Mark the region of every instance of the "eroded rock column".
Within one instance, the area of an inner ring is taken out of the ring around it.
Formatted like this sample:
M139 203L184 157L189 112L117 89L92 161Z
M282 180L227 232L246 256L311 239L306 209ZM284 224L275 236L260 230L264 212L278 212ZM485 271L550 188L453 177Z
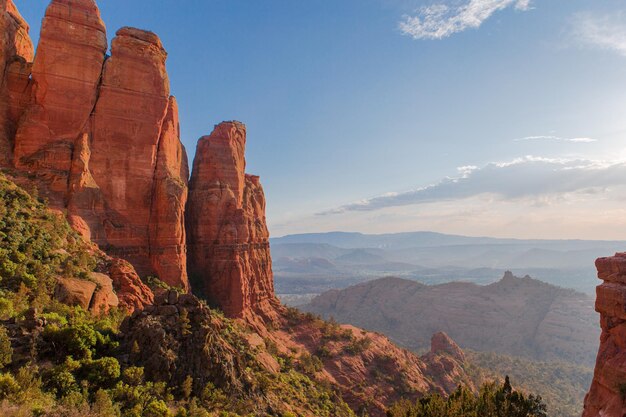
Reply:
M624 395L626 391L626 253L618 253L613 257L601 258L596 261L598 277L604 281L601 285L597 287L596 311L600 312L602 332L592 386L585 399L585 405L583 417L621 417L626 414L626 399Z
M188 270L193 283L200 285L210 303L222 309L228 316L252 321L258 317L273 320L278 303L274 293L268 231L265 218L265 198L258 177L245 174L245 161L246 127L238 122L225 122L215 127L212 134L199 140L191 179L186 218L188 238Z

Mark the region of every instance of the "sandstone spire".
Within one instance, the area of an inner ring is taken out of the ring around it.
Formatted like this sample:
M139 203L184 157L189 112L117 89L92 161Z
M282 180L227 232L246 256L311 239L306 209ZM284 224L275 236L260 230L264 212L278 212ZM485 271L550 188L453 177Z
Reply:
M620 417L626 414L626 405L623 392L626 375L626 253L618 253L613 257L601 258L596 261L598 277L604 281L601 285L597 287L596 311L600 313L600 320L602 331L599 350L592 385L585 399L583 417Z
M265 219L265 198L258 177L245 174L245 161L246 127L238 122L224 122L217 126L211 135L199 139L190 185L190 191L186 217L189 254L188 266L192 283L201 287L210 302L224 311L228 316L253 320L258 314L265 319L273 319L278 302L274 295L273 278L269 245L269 235Z

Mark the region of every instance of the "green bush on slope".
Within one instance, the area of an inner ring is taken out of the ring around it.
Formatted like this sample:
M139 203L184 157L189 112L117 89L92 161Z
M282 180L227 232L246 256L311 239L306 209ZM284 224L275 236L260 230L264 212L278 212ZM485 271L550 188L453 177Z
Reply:
M478 394L474 394L468 388L460 387L446 399L437 394L428 395L414 403L404 401L392 406L387 413L387 417L548 417L546 407L541 398L531 395L527 396L520 392L513 389L507 376L504 383L500 387L494 383L487 383L482 386Z
M475 384L479 385L486 380L492 380L508 374L516 383L519 388L526 392L537 392L541 394L550 411L550 417L579 417L583 406L584 397L591 383L593 375L593 369L576 364L561 362L541 362L523 358L487 352L476 352L466 351L468 361L471 365L466 368L467 373L471 376Z

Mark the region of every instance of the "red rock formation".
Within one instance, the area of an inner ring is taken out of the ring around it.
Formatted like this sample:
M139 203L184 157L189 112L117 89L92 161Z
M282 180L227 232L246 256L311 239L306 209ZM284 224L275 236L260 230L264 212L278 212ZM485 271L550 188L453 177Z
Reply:
M53 0L47 9L42 23L41 34L32 71L32 99L20 122L15 140L14 159L17 168L33 171L48 180L51 190L63 194L67 192L68 175L71 166L74 143L89 128L88 122L96 101L97 89L107 48L106 30L94 0Z
M30 81L31 69L27 61L33 58L23 38L29 30L11 3L5 1L1 23L5 38L1 45L3 54L0 65L11 67L0 93L0 128L0 148L7 148L3 155L9 157L14 140L14 167L38 175L37 185L55 209L65 209L71 225L87 239L91 240L113 255L130 260L141 275L154 274L169 284L189 289L186 271L186 247L183 215L186 201L188 173L186 156L179 137L177 104L169 95L169 83L165 67L166 53L158 37L153 33L131 28L120 29L112 43L111 57L105 61L107 46L106 31L95 0L53 0L46 12ZM12 124L20 119L16 131Z
M431 353L436 354L442 353L447 354L462 362L466 361L465 360L465 354L460 348L445 332L440 332L433 335L431 339Z
M12 0L0 0L0 74L4 74L0 78L0 165L7 166L11 163L16 124L22 114L30 96L30 84L29 79L34 56L33 45L28 33L29 27L17 10Z
M162 123L166 114L169 96L169 85L165 69L166 54L158 38L152 33L129 28L120 29L112 43L111 56L105 64L99 98L94 112L93 129L89 167L92 176L98 186L101 199L104 203L104 211L97 210L95 214L85 219L90 228L92 240L112 254L130 260L141 275L151 273L149 238L149 225L158 147Z
M189 176L186 151L180 140L180 131L178 117L178 108L175 98L171 97L169 102L167 115L163 123L159 145L152 197L149 237L150 257L153 270L168 284L189 290L186 265L186 237L184 221L184 213L188 191L187 185Z
M154 304L154 295L150 289L141 280L130 263L120 259L110 259L109 274L115 290L119 299L119 305L131 312L137 309L142 309L146 306Z
M201 283L206 296L212 304L218 306L229 316L254 320L257 314L266 319L273 319L278 302L274 294L268 231L265 219L265 199L258 177L245 175L245 157L246 130L243 124L236 122L224 122L216 127L212 134L199 140L191 180L186 222L188 237L189 260L188 265L191 278Z
M589 392L586 397L583 417L621 417L626 414L626 404L623 393L626 386L626 253L618 253L613 257L601 258L596 261L598 276L604 282L597 287L596 310L600 313L602 331L593 382Z
M440 350L439 342L443 340L439 334L433 337L435 349L421 357L409 351L398 347L382 334L369 332L352 326L325 322L289 309L275 325L266 338L273 341L279 351L285 355L295 357L302 361L310 355L320 356L322 365L314 375L315 379L329 383L338 389L343 399L357 412L367 411L367 415L374 417L384 417L386 409L400 399L415 400L426 393L435 392L445 395L452 393L461 383L473 390L474 385L465 373L463 354L453 341L447 337L445 353ZM459 357L450 354L449 349L461 352Z

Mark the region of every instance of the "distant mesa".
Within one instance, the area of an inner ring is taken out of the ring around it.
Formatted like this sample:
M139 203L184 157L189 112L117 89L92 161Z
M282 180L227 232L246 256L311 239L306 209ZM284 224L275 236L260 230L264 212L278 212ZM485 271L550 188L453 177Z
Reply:
M428 341L432 334L443 331L462 347L479 351L489 351L541 360L564 360L590 365L594 364L599 333L592 297L535 280L529 277L518 278L508 271L499 282L484 286L469 283L457 282L431 286L408 280L390 277L364 283L341 290L329 291L315 298L302 309L371 330L384 333L403 345L417 351L429 348Z

